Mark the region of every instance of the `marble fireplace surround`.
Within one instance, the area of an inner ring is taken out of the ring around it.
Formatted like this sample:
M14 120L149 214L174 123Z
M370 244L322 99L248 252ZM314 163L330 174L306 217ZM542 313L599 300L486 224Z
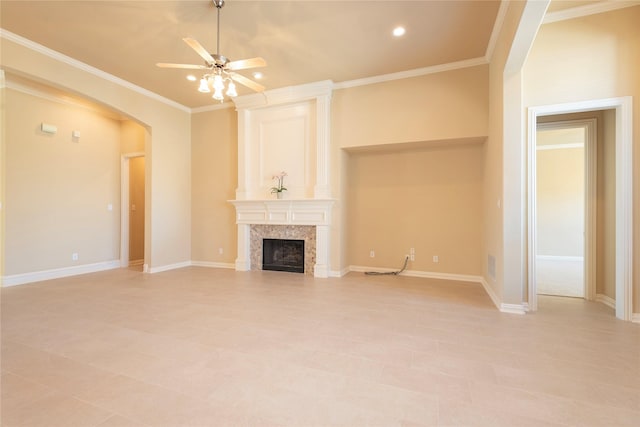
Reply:
M329 237L331 218L331 210L334 200L330 199L324 199L279 200L237 200L229 201L236 207L236 220L238 227L238 256L236 260L236 271L260 270L262 263L262 238L305 239L305 274L312 274L316 277L323 278L329 277Z
M262 225L254 224L250 226L250 254L251 270L262 270L263 258L263 239L304 240L304 274L314 274L316 250L316 233L315 226L281 225Z

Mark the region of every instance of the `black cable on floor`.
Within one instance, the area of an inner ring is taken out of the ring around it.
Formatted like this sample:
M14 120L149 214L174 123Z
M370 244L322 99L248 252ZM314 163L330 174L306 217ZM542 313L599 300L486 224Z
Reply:
M368 271L363 274L367 275L398 275L404 271L405 271L409 258L409 256L406 256L404 262L402 269L398 271L384 272Z

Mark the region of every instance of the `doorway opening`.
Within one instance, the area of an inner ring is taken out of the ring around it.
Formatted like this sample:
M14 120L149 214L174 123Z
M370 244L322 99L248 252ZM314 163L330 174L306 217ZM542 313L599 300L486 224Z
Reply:
M142 272L145 257L145 153L136 152L122 155L121 166L121 237L120 266L124 268L140 266Z
M597 100L528 108L528 243L528 305L530 311L536 311L538 303L538 279L537 270L538 224L536 200L537 188L537 126L540 118L555 115L606 110L613 114L612 127L615 131L613 136L615 153L613 157L614 177L615 184L611 219L613 234L611 248L604 252L613 257L612 266L614 277L612 286L615 296L608 304L615 307L616 318L632 321L632 183L632 97L621 97ZM588 181L596 176L595 171L587 171L585 184L586 192L584 262L585 298L590 299L597 299L595 293L595 275L594 271L596 255L595 211L594 194L596 183ZM595 168L595 154L590 160L587 141L585 169Z
M595 224L596 206L596 180L593 175L596 171L596 118L585 120L555 121L547 123L538 123L536 139L535 203L536 207L535 215L537 228L535 262L538 295L547 295L593 299L594 252L589 249L593 247L596 234Z

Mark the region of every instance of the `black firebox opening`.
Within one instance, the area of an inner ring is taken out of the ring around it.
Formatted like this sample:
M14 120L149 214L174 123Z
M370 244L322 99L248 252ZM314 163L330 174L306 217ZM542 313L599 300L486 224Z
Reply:
M262 269L266 270L304 273L304 240L267 239L263 239L263 261Z

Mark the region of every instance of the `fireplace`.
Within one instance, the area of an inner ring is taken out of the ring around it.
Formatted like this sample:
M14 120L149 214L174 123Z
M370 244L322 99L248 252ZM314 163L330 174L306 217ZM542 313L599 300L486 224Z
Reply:
M263 239L263 245L262 268L264 270L304 273L305 259L304 255L305 251L304 244L304 240L270 239Z

